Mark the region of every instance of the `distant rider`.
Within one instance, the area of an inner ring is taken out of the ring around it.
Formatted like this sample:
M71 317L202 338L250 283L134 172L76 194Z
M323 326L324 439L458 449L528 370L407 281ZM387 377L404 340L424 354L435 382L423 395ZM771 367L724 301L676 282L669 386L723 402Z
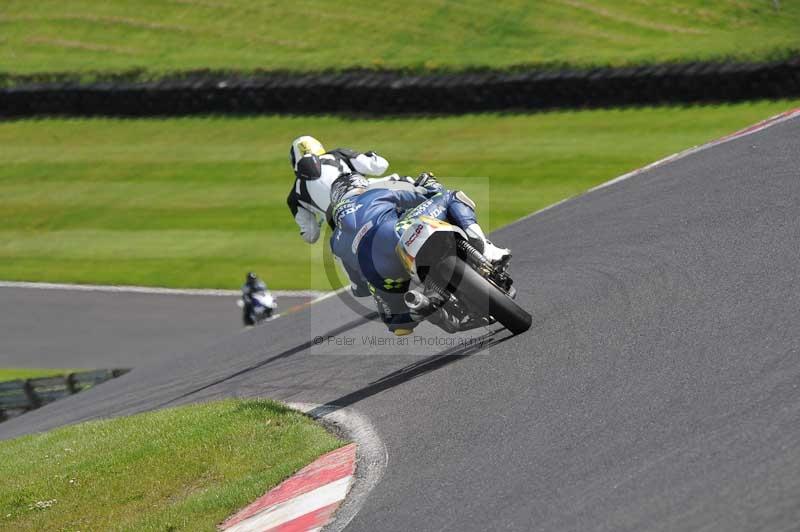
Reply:
M422 318L412 315L402 297L409 288L410 278L394 249L406 226L403 221L423 214L453 223L465 231L476 248L495 264L506 262L510 257L510 250L497 247L487 240L477 221L474 202L462 191L451 191L444 188L431 173L423 173L415 180L415 190L367 189L369 183L363 176L356 174L344 175L333 183L331 191L332 214L335 230L331 238L331 250L339 258L354 285L367 284L376 301L381 318L391 331L398 335L410 334Z
M388 169L389 163L382 157L371 151L364 153L345 148L339 148L327 151L318 140L310 136L301 136L293 140L290 149L290 160L296 179L287 200L290 211L300 229L301 236L307 243L315 243L320 235L320 226L329 217L330 191L332 183L342 175L356 173L367 176L380 176Z
M246 280L241 289L243 296L249 298L252 294L262 292L266 292L268 286L261 280L258 277L255 273L249 272L246 277Z

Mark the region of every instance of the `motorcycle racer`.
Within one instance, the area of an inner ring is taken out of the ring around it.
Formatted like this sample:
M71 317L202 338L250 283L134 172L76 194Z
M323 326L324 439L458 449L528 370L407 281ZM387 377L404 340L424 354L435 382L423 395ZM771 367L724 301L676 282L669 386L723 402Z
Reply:
M312 244L316 242L320 235L320 226L327 220L330 201L330 189L333 182L343 174L357 173L367 176L380 176L388 169L389 163L382 157L371 151L362 153L346 148L337 148L328 152L316 138L309 136L300 136L293 140L288 154L296 179L287 199L287 203L292 215L299 227L301 236L306 242Z
M266 291L267 289L266 283L259 278L255 273L251 272L246 274L245 282L242 286L241 290L243 295L249 296L254 293Z
M463 229L478 250L488 259L499 266L511 259L509 250L498 247L488 241L477 222L474 203L464 192L446 190L431 173L422 173L414 183L415 190L368 189L369 182L359 174L344 175L333 183L331 191L332 214L335 230L331 238L331 250L340 259L352 283L357 286L366 285L376 301L381 318L391 332L399 336L410 334L422 318L410 312L403 298L409 287L410 279L395 250L403 232L413 218L424 215L448 221Z
M277 306L272 296L268 292L267 284L259 278L255 273L249 272L246 277L245 282L241 288L242 295L239 305L243 310L243 319L244 325L249 326L255 325L258 322L271 317L274 310Z

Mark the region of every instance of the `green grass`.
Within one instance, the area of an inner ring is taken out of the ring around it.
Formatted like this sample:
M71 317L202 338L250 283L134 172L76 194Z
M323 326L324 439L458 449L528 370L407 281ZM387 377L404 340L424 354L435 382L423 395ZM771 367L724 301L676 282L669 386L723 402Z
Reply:
M787 101L690 108L659 108L548 113L531 115L480 115L427 119L352 120L336 117L199 118L168 120L55 120L0 123L0 279L13 280L150 285L180 287L237 287L248 269L257 271L275 288L331 288L318 276L310 258L320 250L302 242L284 201L293 180L286 154L290 140L298 134L313 133L330 147L340 145L381 152L391 161L390 170L413 175L424 169L434 170L450 188L463 188L478 200L480 218L486 228L498 228L534 211L666 155L709 140L799 104Z
M5 0L0 18L0 71L23 73L62 71L118 71L141 68L152 72L206 68L225 69L321 69L355 67L438 68L500 67L523 64L569 63L575 65L598 65L734 57L742 59L763 59L800 49L800 2L783 0L780 12L774 9L772 0L744 0L713 2L701 0L563 0L511 1L489 5L482 1L434 2L420 0L398 3L392 0L366 3L349 0L334 3L317 0L254 2L243 0L127 0L107 1Z
M71 369L32 368L0 368L0 382L22 379L36 378L53 376L66 375L75 371Z
M0 443L0 529L19 531L63 530L214 531L215 525L324 453L343 444L309 418L271 401L228 400L103 421L86 423Z

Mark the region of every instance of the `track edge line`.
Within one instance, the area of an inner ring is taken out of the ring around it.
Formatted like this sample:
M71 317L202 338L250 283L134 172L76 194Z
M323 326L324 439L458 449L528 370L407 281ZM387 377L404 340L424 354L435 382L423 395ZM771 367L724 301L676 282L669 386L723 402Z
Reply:
M168 295L222 296L229 297L241 295L241 290L215 289L195 289L189 288L181 289L175 288L140 286L124 285L99 285L19 281L8 281L0 280L0 288L26 288L48 290L63 290L118 293L134 293ZM278 297L301 297L318 298L332 295L332 291L301 290L271 290L270 292Z
M783 112L724 136L664 157L658 160L611 179L574 196L568 197L525 216L508 225L513 225L533 217L575 199L613 185L650 170L681 159L693 154L761 131L775 125L800 116L800 108L795 108Z

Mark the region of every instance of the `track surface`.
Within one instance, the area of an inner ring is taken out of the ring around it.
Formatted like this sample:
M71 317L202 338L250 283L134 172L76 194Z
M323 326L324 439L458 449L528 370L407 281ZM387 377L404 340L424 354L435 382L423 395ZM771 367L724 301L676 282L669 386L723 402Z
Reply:
M309 310L160 364L136 370L119 379L0 425L0 437L10 437L80 420L229 395L265 395L281 399L351 406L372 419L388 449L388 468L348 531L399 530L790 530L800 522L800 295L797 288L800 229L800 119L794 119L753 135L714 147L565 203L493 234L495 241L513 245L520 300L536 315L532 330L518 337L494 336L494 343L473 354L457 349L408 349L422 355L398 354L405 349L361 346L360 334L382 334L379 329L333 298ZM310 345L319 330L354 337L353 346Z
M203 348L221 336L236 333L242 329L241 312L235 305L236 297L95 292L0 287L0 367L121 368L137 367L162 361L175 353ZM308 299L304 298L279 298L281 312Z

